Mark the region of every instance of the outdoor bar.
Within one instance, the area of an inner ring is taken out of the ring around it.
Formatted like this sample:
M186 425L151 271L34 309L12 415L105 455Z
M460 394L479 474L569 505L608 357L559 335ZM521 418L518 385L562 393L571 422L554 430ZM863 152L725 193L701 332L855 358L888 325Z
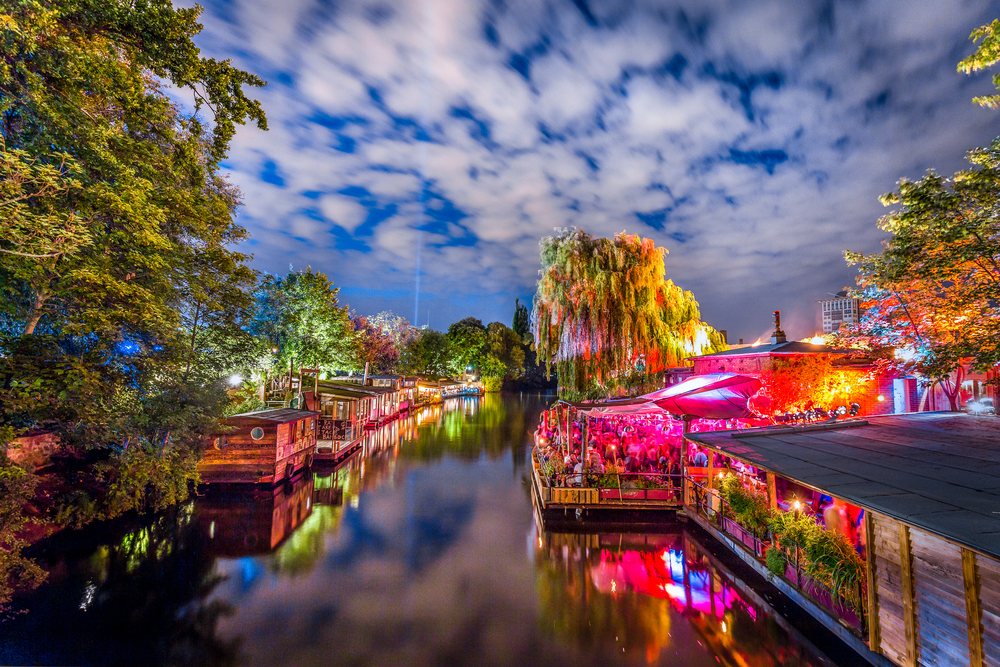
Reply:
M1000 665L1000 452L996 448L996 427L990 419L952 413L913 413L839 422L690 434L686 437L719 463L705 486L691 481L685 513L725 544L875 665Z

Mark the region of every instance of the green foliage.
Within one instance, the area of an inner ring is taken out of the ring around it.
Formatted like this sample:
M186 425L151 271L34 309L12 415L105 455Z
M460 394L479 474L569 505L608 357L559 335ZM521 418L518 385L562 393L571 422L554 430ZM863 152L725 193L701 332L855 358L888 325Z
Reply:
M765 558L765 565L772 574L779 576L785 576L787 561L782 551L777 548L772 548L767 551Z
M522 374L524 369L524 350L520 337L511 329L499 322L493 322L487 328L487 336L481 359L481 369L484 382L490 381L492 387L498 380L500 385L507 379L514 378Z
M805 573L827 587L836 595L842 596L858 610L863 610L859 591L866 583L867 572L865 563L845 536L838 532L824 529L808 514L775 511L770 518L769 524L778 541L778 547L774 551L780 549L786 559L794 562L794 552L799 549L799 563Z
M530 314L528 308L524 304L520 304L519 299L515 299L515 311L511 328L520 337L523 342L530 342Z
M350 320L347 308L339 305L338 298L339 288L334 288L326 275L308 268L303 271L290 271L285 277L266 276L257 292L257 309L250 332L278 350L273 359L279 372L288 368L289 364L345 370L361 370L364 365L359 363L354 324Z
M683 291L664 277L664 249L655 247L652 241L621 233L610 239L595 238L583 231L563 229L554 236L541 239L541 274L535 294L531 328L540 360L550 367L555 362L561 386L572 392L585 392L598 385L616 390L622 378L640 365L651 372L683 363L686 357L723 348L720 336L699 320L698 305L691 293Z
M7 458L6 449L13 433L8 427L0 436L0 617L5 610L13 595L18 589L25 590L35 587L44 580L46 573L32 561L21 554L26 544L18 535L27 522L26 507L33 497L37 483L37 478Z
M975 53L964 59L958 65L958 70L967 74L984 69L1000 61L1000 19L995 19L992 23L979 27L971 33L970 38L973 42L980 42ZM996 109L1000 107L1000 95L973 97L973 102L985 107ZM994 74L993 79L994 86L1000 91L1000 74Z
M962 359L971 359L974 369L987 369L1000 362L1000 227L996 213L996 202L1000 194L1000 139L986 149L973 150L968 157L977 168L944 178L931 171L916 183L902 179L896 192L883 196L883 203L899 207L879 220L879 227L890 234L881 253L867 256L847 251L847 263L859 266L859 294L867 310L858 326L841 335L840 342L882 348L912 349L913 359L895 364L913 369L934 380L942 380L961 367Z
M481 368L484 349L487 343L487 329L478 318L468 317L449 325L447 333L451 358L450 365L450 373L457 376L465 372L468 367Z
M737 521L759 538L766 536L771 512L766 494L745 488L743 481L738 475L730 474L719 479L718 488L721 498L727 502Z
M453 360L451 346L448 336L438 331L430 329L419 330L419 332L401 352L399 367L400 372L407 375L418 375L439 378L448 376L453 368Z

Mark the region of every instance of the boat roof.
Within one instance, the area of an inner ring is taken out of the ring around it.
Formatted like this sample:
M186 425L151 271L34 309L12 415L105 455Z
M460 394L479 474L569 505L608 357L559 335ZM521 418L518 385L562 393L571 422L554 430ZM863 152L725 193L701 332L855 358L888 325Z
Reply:
M840 423L694 433L686 435L690 440L865 508L870 509L1000 559L1000 420L994 417L977 417L960 413L934 412L879 416Z
M303 410L291 408L278 408L232 415L226 419L255 419L280 423L284 423L299 420L320 414L318 411Z

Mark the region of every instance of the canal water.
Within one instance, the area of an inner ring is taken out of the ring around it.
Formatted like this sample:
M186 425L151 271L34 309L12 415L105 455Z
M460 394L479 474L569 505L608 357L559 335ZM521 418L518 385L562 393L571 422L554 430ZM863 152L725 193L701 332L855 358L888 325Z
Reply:
M697 528L668 523L659 533L610 533L581 526L570 532L548 532L535 523L529 483L531 435L546 398L492 395L482 398L453 399L396 422L369 436L363 454L335 471L315 470L311 476L276 490L235 489L210 492L157 517L126 520L57 535L34 551L50 575L45 585L16 601L18 613L0 623L0 664L407 665L782 665L813 666L852 663L858 658L809 625L788 603L780 615L777 595Z

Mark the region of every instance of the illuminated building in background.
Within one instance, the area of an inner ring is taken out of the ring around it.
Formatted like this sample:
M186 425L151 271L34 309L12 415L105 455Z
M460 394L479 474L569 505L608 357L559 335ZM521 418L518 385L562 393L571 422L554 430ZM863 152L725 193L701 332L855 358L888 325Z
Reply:
M818 300L821 308L823 333L828 334L838 330L842 324L850 325L857 324L861 314L860 299L849 296L846 289L837 293L834 298Z

